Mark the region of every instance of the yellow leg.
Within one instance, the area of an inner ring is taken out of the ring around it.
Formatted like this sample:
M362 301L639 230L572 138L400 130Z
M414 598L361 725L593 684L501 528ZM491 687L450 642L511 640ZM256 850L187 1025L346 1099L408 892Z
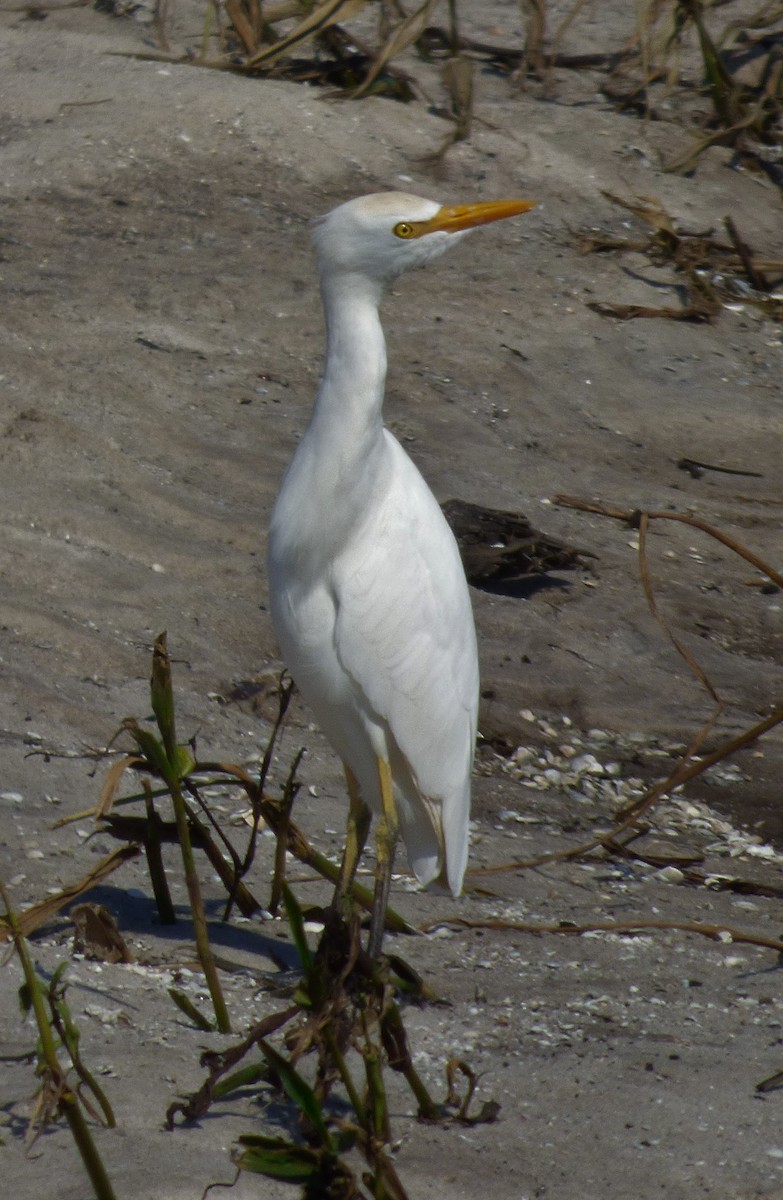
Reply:
M382 810L378 823L376 834L377 857L376 876L368 951L371 957L376 958L381 951L395 849L398 832L398 820L393 791L391 768L387 760L376 759L382 804Z
M349 799L349 814L347 826L346 843L335 893L335 904L339 906L349 892L357 868L358 862L364 848L371 821L371 812L359 794L358 782L348 766L343 763Z

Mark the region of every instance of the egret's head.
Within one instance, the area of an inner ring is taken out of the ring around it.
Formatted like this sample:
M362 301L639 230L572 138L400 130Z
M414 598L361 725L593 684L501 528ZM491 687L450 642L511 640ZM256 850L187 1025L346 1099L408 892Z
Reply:
M442 206L436 202L404 193L389 192L369 195L348 201L314 222L314 238L322 278L343 274L360 275L383 284L412 267L423 265L453 245L473 227L524 212L535 206L534 202L513 200L485 202L456 206Z

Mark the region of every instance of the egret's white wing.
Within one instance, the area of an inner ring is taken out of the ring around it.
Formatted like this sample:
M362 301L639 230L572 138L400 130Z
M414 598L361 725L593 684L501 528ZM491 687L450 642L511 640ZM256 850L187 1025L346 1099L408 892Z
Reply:
M464 869L469 801L469 777L475 737L478 684L474 625L468 592L456 542L435 500L411 461L389 434L394 460L391 490L333 566L337 612L334 650L370 710L387 728L412 777L418 797L428 807L430 824L443 829L450 884ZM410 858L415 866L410 840L406 838ZM415 806L417 797L407 798Z

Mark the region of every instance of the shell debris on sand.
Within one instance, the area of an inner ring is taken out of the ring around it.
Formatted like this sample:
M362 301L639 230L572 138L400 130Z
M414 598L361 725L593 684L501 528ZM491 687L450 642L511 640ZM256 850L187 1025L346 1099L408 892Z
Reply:
M552 825L552 813L543 802L543 793L559 792L572 805L579 805L579 829L585 829L585 819L603 826L628 805L643 798L656 779L665 776L685 750L685 744L641 733L614 733L599 729L578 732L564 716L562 728L527 711L521 715L535 727L542 744L520 745L507 754L485 749L479 769L482 774L492 775L499 771L525 789L518 806L506 803L495 816L495 828L505 828L506 837L524 836L521 826ZM700 852L733 858L744 857L782 865L783 855L757 835L718 815L703 798L685 797L678 786L654 804L644 817L649 837L698 839ZM749 778L734 761L728 760L711 767L689 787L726 788L751 782ZM681 883L681 873L674 867L658 871L659 878ZM542 803L533 802L530 792L542 793ZM646 778L635 772L644 768Z

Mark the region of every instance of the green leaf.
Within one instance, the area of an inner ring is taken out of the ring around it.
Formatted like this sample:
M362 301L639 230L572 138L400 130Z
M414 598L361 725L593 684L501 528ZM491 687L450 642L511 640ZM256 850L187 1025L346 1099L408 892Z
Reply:
M278 1148L288 1148L297 1144L287 1141L283 1138L260 1133L241 1134L238 1138L239 1143L244 1146L255 1148L271 1149Z
M288 1096L307 1117L320 1136L325 1146L331 1147L331 1138L318 1101L312 1089L305 1079L295 1070L288 1060L281 1055L264 1039L260 1039L258 1044L267 1061L279 1077L281 1085Z
M66 960L57 965L51 977L50 984L50 991L57 987L70 964Z
M134 718L128 718L122 722L123 729L130 733L136 743L139 753L145 760L148 767L165 779L170 769L165 749L161 741L152 733L142 728Z
M69 1052L75 1059L78 1055L78 1050L81 1034L75 1023L68 1007L62 999L52 1001L50 992L50 1004L59 1017L62 1029L64 1043Z
M291 934L301 962L305 976L310 973L313 962L313 956L308 943L304 926L304 920L301 908L294 894L287 883L283 883L282 889L283 899L291 930Z
M174 752L174 756L172 764L176 772L178 778L182 779L193 771L196 766L196 761L192 753L191 748L187 745L177 745Z
M194 770L196 763L189 746L185 745L174 746L172 759L170 759L163 742L152 733L142 728L134 718L128 718L123 723L123 729L129 733L136 743L139 753L144 759L148 767L168 783L173 778L180 780Z
M262 1174L268 1177L293 1183L307 1182L321 1167L321 1155L318 1151L279 1139L263 1137L262 1135L245 1135L240 1138L240 1143L248 1147L236 1157L237 1165L244 1170Z
M201 1030L212 1033L215 1029L215 1024L202 1014L199 1009L195 1006L188 996L172 987L168 989L168 994L180 1010Z
M443 1005L448 1004L430 988L412 966L399 956L390 953L386 956L394 974L393 982L396 989L417 1000Z
M265 1063L255 1063L240 1069L213 1085L212 1096L214 1100L221 1099L235 1091L241 1088L261 1081L270 1083L270 1067Z
M155 640L150 684L151 702L168 760L173 766L177 747L176 740L173 693L170 664L167 648L167 636L164 630Z
M23 1015L29 1014L33 1003L32 990L27 982L23 982L18 989L18 995L20 1010Z

